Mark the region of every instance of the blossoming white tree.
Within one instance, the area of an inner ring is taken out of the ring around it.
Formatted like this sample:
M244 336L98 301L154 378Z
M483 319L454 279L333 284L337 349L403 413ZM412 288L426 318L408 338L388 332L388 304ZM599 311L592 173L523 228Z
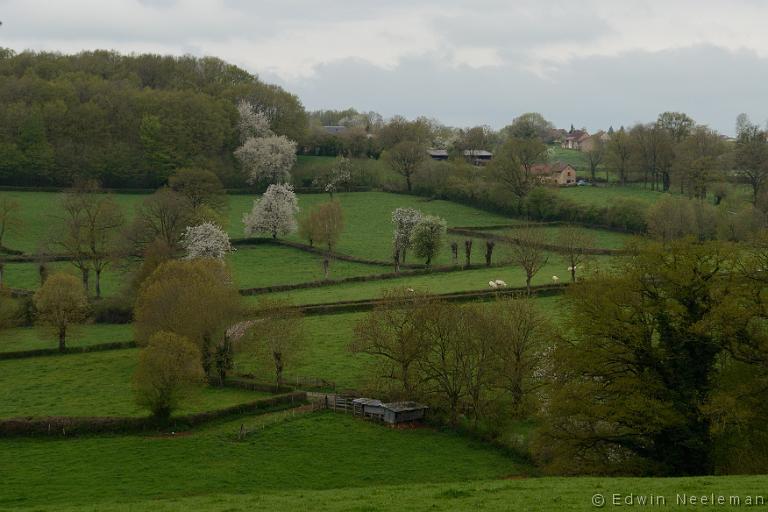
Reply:
M278 184L269 186L261 198L255 200L251 212L243 216L246 237L259 233L267 233L274 238L296 231L297 227L296 216L299 210L298 200L291 185L283 184Z
M394 253L398 255L397 260L404 263L406 255L406 249L410 247L411 243L411 235L414 228L422 218L423 216L419 210L411 208L396 208L392 214L392 222L394 226L394 235L393 237Z
M272 135L267 137L249 138L235 151L235 155L247 171L249 183L265 182L270 183L283 183L290 180L290 171L296 160L296 143L283 136Z
M270 183L282 183L290 180L290 171L296 160L296 143L284 136L277 135L270 130L268 118L265 114L255 109L247 102L243 101L237 106L240 114L239 128L243 144L235 151L235 155L249 175L248 179L249 183L263 182Z
M265 137L273 135L270 126L269 118L263 112L256 109L246 100L241 100L238 104L238 112L240 117L238 125L242 143L251 138Z
M204 223L193 227L187 227L182 237L182 244L185 248L187 253L186 259L208 258L223 259L227 253L233 251L228 235L216 224L209 222Z

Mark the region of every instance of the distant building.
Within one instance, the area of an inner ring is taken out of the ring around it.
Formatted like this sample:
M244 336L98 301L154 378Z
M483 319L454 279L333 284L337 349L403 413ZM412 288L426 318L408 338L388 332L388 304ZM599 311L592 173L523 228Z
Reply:
M343 133L347 130L347 126L337 125L331 125L327 126L323 126L322 128L328 133L334 135L338 135Z
M559 161L552 164L534 164L531 168L531 174L542 183L563 186L570 186L576 184L576 170L569 164Z
M477 166L485 165L490 162L493 156L491 152L485 150L477 149L472 149L470 150L464 150L463 155L467 161Z
M584 130L574 130L574 131L567 133L561 141L561 147L565 149L571 149L580 150L582 144L585 140L589 138L589 134Z
M447 160L449 157L448 151L444 149L428 149L427 152L431 159L436 160Z
M595 146L598 140L606 144L610 140L610 136L608 133L601 130L583 140L579 144L579 150L584 151L591 151Z

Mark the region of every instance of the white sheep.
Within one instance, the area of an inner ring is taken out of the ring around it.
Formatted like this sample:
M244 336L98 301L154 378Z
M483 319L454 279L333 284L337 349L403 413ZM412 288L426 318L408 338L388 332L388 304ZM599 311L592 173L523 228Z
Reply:
M505 281L497 279L495 282L498 287L507 287L507 283Z
M559 282L560 278L557 276L552 276L552 280L554 284L560 283Z
M416 291L412 288L407 288L407 291L411 293L413 293Z
M491 288L494 289L498 288L498 286L496 282L494 281L489 281L488 283Z

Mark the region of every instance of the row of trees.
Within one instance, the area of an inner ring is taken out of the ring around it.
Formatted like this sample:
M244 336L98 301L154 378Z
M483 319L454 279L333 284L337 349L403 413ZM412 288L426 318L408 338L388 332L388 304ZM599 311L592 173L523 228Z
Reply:
M528 300L501 297L489 304L451 305L405 288L386 292L388 303L377 307L357 324L351 351L372 355L371 390L385 396L423 400L453 425L465 425L491 436L501 436L511 421L534 420L538 426L528 449L545 470L557 474L629 474L686 475L719 472L764 472L767 434L765 423L768 412L762 399L768 368L768 312L766 270L768 263L768 240L764 237L747 245L686 240L665 245L647 243L617 264L616 272L598 274L569 288L566 300L559 305L565 325L557 329Z
M543 368L546 351L553 343L554 330L529 300L500 298L490 304L455 305L437 300L433 297L406 289L396 289L385 292L384 298L389 301L386 306L379 306L356 325L354 342L349 346L353 352L369 354L375 358L371 369L372 385L378 392L397 398L424 400L439 412L443 413L452 425L457 425L461 417L467 417L474 425L491 420L503 421L527 416L532 410L531 394L544 382L538 375Z

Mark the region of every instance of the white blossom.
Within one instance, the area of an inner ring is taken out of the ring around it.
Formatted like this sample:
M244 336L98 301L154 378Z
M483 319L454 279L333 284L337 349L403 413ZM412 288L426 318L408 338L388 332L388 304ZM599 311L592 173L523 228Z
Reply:
M182 237L182 244L185 248L187 252L186 259L207 258L223 259L227 253L233 251L229 238L226 232L217 225L210 222L205 223L192 227L187 227Z
M254 200L252 211L243 216L246 237L259 233L270 234L274 239L279 235L284 235L296 231L297 227L296 216L299 210L298 200L291 185L283 184L269 186L261 198Z
M265 137L253 137L248 139L235 151L235 155L248 173L248 183L262 182L273 183L283 183L290 180L290 171L296 160L296 143L283 136L272 135Z
M423 216L419 210L411 208L397 208L392 213L392 222L394 226L394 233L393 242L396 248L403 250L410 247L410 243L411 235L415 226L420 222Z
M270 128L270 122L268 116L261 111L256 109L246 100L241 100L238 104L237 108L240 116L238 124L242 142L252 138L266 137L274 135Z

